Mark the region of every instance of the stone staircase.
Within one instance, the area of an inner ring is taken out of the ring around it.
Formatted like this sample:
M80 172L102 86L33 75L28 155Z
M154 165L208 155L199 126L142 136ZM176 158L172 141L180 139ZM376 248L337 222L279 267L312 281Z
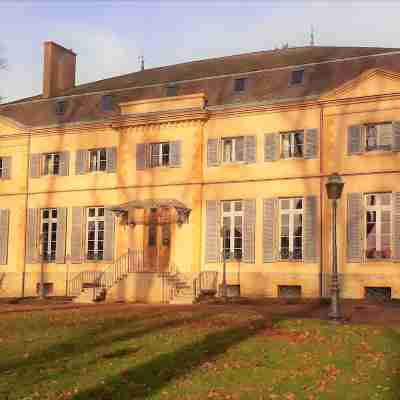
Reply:
M172 288L172 294L168 304L174 304L176 305L181 304L192 304L196 302L196 296L193 284L189 284L190 280L191 279L180 273L171 274L167 275L167 280L170 284Z

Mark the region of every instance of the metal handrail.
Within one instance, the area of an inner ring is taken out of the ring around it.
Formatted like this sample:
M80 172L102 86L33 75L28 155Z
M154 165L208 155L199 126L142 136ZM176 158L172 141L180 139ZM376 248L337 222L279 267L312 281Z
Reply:
M86 270L80 272L68 281L68 285L67 296L76 296L80 294L84 288L84 284L93 285L96 279L101 272L102 271L92 271Z

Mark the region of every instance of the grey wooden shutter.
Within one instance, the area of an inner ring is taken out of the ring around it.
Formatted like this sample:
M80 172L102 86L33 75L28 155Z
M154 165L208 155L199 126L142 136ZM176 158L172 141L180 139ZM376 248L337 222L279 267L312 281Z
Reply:
M400 262L400 192L395 192L397 193L393 193L393 206L392 204L393 212L393 261L398 262Z
M8 250L9 225L9 210L7 209L0 209L0 264L3 265L7 264Z
M179 167L181 164L181 141L173 141L175 142L170 142L170 155L169 162L171 167Z
M40 209L28 208L28 215L26 231L26 263L30 264L39 262L39 239Z
M219 139L208 139L207 144L207 165L208 167L213 166L215 166L219 165Z
M354 125L356 126L351 126L348 128L347 143L348 151L348 155L357 154L358 154L362 153L364 148L363 143L363 126L361 125Z
M394 151L400 151L400 121L394 121L392 125L393 129L393 147L392 147Z
M279 159L279 134L277 133L268 133L270 134L265 134L264 141L264 161L274 161Z
M349 262L360 263L362 260L362 236L363 206L362 201L363 197L362 193L349 193L347 197L347 261Z
M269 263L275 260L275 240L277 217L277 199L273 198L269 198L263 200L263 263Z
M146 144L142 143L140 143L136 145L136 169L138 170L142 170L146 169L147 165L147 153Z
M83 259L83 249L84 227L84 221L85 209L82 207L73 207L72 210L71 248L71 263L82 263Z
M244 200L243 204L244 206L243 236L243 261L247 263L255 263L255 238L256 216L256 200Z
M41 154L31 154L30 157L29 167L30 175L31 178L39 178L41 174L40 168Z
M61 152L60 155L60 175L63 176L68 176L69 174L69 162L70 158L69 156L69 152Z
M114 216L110 209L105 208L105 220L104 243L104 249L103 260L106 261L112 262L114 258L114 235L115 227Z
M248 163L255 163L256 161L256 136L245 136L244 139L244 160Z
M304 158L308 159L312 159L317 157L318 151L318 144L319 140L318 135L318 129L307 129L306 132L305 137L305 141Z
M303 252L304 250L303 258L304 262L309 263L313 263L318 262L319 248L318 249L319 242L319 238L318 215L317 216L318 208L318 196L306 196L305 199L304 211L305 215L304 217Z
M216 263L219 261L220 245L219 223L220 207L220 202L213 200L206 200L206 239L205 241L206 263Z
M57 208L57 229L56 252L56 258L55 263L65 264L65 249L66 237L67 215L67 208Z
M4 179L11 179L11 178L12 158L9 156L5 156L7 157L2 157L2 165L3 171L2 169L2 174L1 178Z
M107 164L106 169L108 173L112 173L116 172L117 164L117 151L116 147L106 148L106 150Z
M88 172L88 150L79 150L76 152L75 169L75 173L76 175L80 175L84 174Z

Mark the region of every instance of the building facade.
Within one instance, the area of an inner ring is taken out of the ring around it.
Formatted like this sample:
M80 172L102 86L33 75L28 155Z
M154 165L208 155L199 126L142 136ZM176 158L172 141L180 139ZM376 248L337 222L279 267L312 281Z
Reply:
M328 295L331 266L331 205L324 190L328 176L337 171L346 182L338 210L338 242L341 295L347 298L361 298L375 291L394 298L400 298L400 74L400 49L305 47L261 52L194 62L147 70L83 85L75 85L75 54L52 42L45 42L43 95L0 105L0 297L36 296L42 282L48 295L61 296L70 295L73 288L100 278L107 281L110 298L128 299L147 299L131 293L148 291L148 301L167 301L167 297L156 293L165 289L158 277L181 272L190 283L206 271L222 273L222 254L226 254L227 282L240 285L242 296L291 296L316 297ZM121 274L127 261L135 266Z

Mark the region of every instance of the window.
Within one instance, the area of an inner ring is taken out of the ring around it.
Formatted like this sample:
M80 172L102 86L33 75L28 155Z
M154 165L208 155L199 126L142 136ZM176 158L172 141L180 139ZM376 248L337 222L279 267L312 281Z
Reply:
M222 139L223 145L223 162L240 162L244 161L244 137L237 137L235 138L226 138Z
M42 248L42 252L41 256L43 261L55 261L56 257L57 235L58 217L58 213L56 208L48 208L42 209L41 240Z
M107 111L111 111L113 106L112 101L112 96L110 95L103 95L101 99L101 107L102 111L107 112Z
M167 166L169 165L170 157L170 144L168 143L158 143L154 144L151 144L151 167Z
M0 157L0 178L3 178L4 174L4 171L3 158Z
M56 101L55 106L55 113L58 115L63 115L65 112L65 101L63 100L58 100L60 101Z
M166 95L169 97L177 96L178 92L178 86L175 84L168 84L166 88Z
M304 69L301 69L293 71L292 70L290 84L293 85L302 84L304 79Z
M385 150L391 150L392 146L392 141L393 131L391 123L382 123L378 124L368 124L366 127L366 151Z
M291 198L289 199L280 199L280 260L302 260L303 229L303 198Z
M45 296L52 295L53 293L54 288L54 284L51 282L44 282L43 286L44 290L44 294ZM41 284L40 282L37 282L36 288L36 292L38 295L40 294Z
M366 194L366 259L389 259L391 255L391 193L382 193L378 194Z
M237 93L244 92L245 90L247 79L248 78L239 78L234 80L234 91Z
M59 175L60 171L60 154L58 153L51 153L47 154L43 154L43 175Z
M98 171L105 171L107 168L107 153L106 149L95 149L93 150L89 150L89 171L93 172Z
M304 131L294 131L290 132L281 134L281 148L282 158L286 159L295 158L302 158L304 153Z
M235 201L222 201L222 216L223 238L223 254L226 259L242 259L242 248L243 226L243 210L242 201L237 200Z
M104 207L93 207L88 209L87 224L87 260L102 260L104 255L104 228L105 224L104 217Z

